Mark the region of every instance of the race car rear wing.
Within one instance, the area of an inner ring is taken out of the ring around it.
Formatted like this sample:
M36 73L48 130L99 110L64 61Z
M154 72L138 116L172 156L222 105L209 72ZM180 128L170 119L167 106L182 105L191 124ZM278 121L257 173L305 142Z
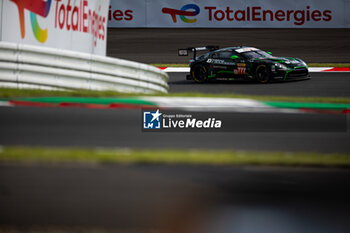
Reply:
M193 58L195 61L196 57L196 52L199 51L213 51L219 49L219 46L215 46L209 45L208 46L202 47L191 47L184 49L178 49L178 55L181 56L188 56L188 52L193 52Z

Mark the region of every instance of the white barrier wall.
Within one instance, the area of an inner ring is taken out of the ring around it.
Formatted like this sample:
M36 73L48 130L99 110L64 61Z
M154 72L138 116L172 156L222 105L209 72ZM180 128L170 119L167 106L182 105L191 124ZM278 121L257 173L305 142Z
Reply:
M163 71L155 67L135 62L90 54L50 48L4 42L0 42L0 87L21 88L72 90L76 89L95 90L112 90L120 92L147 93L161 92L166 93L168 90L168 75Z
M101 55L106 55L107 25L107 15L109 4L109 0L0 0L0 40L15 43L26 44L63 49Z
M333 0L329 1L317 0L235 0L176 0L111 0L111 4L109 8L108 23L108 27L115 27L119 28L128 27L165 27L169 28L208 27L234 28L239 27L248 28L252 27L257 28L350 28L350 0Z

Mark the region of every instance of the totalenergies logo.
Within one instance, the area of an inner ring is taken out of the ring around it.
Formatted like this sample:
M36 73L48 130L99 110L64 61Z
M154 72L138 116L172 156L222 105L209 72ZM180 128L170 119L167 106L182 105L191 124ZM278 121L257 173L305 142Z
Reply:
M91 34L94 40L94 45L96 48L98 40L105 40L106 29L105 27L106 17L100 14L102 6L98 5L97 9L89 9L89 0L55 0L54 7L51 18L47 17L50 11L52 0L9 0L16 4L18 9L19 15L21 35L22 39L25 38L25 17L24 10L30 10L30 17L33 33L38 42L44 43L48 37L48 29L41 29L37 20L37 14L47 19L47 23L53 26L48 26L50 29L68 32L77 32Z
M177 17L175 16L179 15L181 20L186 23L193 23L197 21L197 19L189 19L184 16L195 16L199 14L200 13L200 9L197 5L193 4L186 4L188 5L184 5L180 10L168 8L163 8L161 13L168 14L172 17L173 22L176 23L177 21ZM189 10L191 11L188 11Z
M37 18L36 16L39 15L46 18L49 13L51 5L51 0L43 1L45 0L10 0L13 2L17 5L19 14L20 27L21 33L21 37L24 38L25 36L25 26L24 11L25 9L30 11L30 17L33 33L35 37L39 42L44 43L47 39L47 29L41 29L38 23Z

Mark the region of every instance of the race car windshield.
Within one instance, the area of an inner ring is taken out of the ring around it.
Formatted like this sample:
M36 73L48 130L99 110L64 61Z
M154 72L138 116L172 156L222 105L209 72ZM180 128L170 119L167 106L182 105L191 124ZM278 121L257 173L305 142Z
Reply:
M209 56L208 52L207 54L203 54L203 55L197 57L196 60L200 60L205 59Z
M251 51L243 53L242 52L242 56L248 59L256 58L267 57L272 57L271 55L261 50L257 50L255 51Z

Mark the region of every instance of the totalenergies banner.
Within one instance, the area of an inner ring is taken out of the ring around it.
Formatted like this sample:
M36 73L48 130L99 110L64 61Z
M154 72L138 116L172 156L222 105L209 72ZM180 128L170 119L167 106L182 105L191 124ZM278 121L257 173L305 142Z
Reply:
M252 27L257 28L350 28L350 0L334 0L330 1L314 0L217 0L213 1L207 0L119 0L111 0L108 17L109 17L108 27L166 27L185 28L189 27L234 28L248 28Z
M109 0L1 0L0 7L1 12L0 40L17 43L37 45L102 55L106 55L106 50L107 28Z

